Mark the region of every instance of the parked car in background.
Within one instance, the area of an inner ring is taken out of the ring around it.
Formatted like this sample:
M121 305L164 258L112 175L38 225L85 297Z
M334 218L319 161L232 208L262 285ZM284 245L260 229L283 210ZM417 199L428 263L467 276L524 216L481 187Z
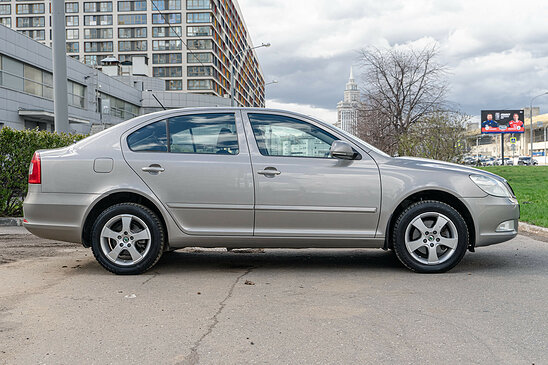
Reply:
M475 157L467 156L463 158L462 163L466 165L475 165L477 162L477 158Z
M504 165L506 165L510 166L514 165L513 159L506 157L504 159ZM502 165L502 160L501 158L497 158L494 163L495 166L499 166Z
M461 260L466 251L506 241L517 236L519 205L507 181L496 175L470 167L432 160L390 156L361 140L329 124L296 113L258 108L199 108L162 111L137 117L61 149L36 151L30 166L28 194L24 202L24 227L37 236L63 241L80 242L91 249L98 262L109 271L119 274L138 274L150 269L166 251L192 246L239 248L370 248L393 249L402 264L414 271L430 273L449 271Z
M485 157L480 159L480 165L483 166L493 166L495 164L495 160L497 160L493 157Z
M518 165L524 165L528 166L533 165L538 165L538 161L536 159L532 158L529 156L520 156L518 160Z

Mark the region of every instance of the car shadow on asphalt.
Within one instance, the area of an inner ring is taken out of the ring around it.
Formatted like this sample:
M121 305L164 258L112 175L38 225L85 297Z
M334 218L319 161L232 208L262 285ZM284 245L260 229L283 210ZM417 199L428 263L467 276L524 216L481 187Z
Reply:
M368 249L300 249L296 250L280 249L253 250L242 252L229 252L222 250L201 250L182 250L165 253L151 271L161 274L208 271L234 272L232 271L258 268L272 270L288 270L306 272L321 270L349 270L376 273L405 273L409 272L398 260L392 251L387 251ZM445 275L473 273L481 273L490 275L507 274L513 271L539 273L547 270L546 260L537 256L530 252L502 250L483 250L475 253L467 253L461 262ZM95 275L108 274L96 261L90 261L77 266L80 272Z

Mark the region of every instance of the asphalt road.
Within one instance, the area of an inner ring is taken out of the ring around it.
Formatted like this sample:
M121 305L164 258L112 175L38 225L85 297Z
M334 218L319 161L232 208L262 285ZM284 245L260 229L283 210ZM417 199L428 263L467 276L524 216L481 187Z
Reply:
M171 253L165 256L151 272L140 276L115 276L102 269L94 260L90 251L71 245L60 245L27 235L0 235L0 255L5 263L0 266L0 364L106 364L110 363L179 364L456 364L468 363L491 364L548 364L548 244L521 235L513 241L467 254L459 266L448 274L430 275L414 274L401 267L391 253L378 250L267 250L263 253L240 253L216 251Z

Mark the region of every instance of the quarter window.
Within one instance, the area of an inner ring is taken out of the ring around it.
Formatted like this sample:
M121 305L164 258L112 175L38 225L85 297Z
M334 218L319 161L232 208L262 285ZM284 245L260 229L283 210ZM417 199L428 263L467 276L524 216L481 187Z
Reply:
M299 157L328 158L331 145L337 138L323 130L309 123L293 118L278 115L262 114L250 114L248 115L260 153L265 156Z
M167 144L166 121L162 120L148 125L139 129L128 136L127 141L129 147L132 151L141 152L168 152Z

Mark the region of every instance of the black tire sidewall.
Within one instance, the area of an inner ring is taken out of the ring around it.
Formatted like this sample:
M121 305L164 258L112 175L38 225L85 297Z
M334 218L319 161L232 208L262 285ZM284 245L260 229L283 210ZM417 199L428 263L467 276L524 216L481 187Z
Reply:
M450 270L460 262L466 252L469 242L469 235L468 228L465 221L459 213L453 208L447 204L436 201L422 201L413 204L400 214L394 226L393 239L394 250L399 260L408 268L414 271L422 273L442 273ZM436 212L444 215L451 220L457 229L458 237L458 242L456 252L446 261L440 264L434 265L426 265L415 260L408 251L405 245L405 236L406 230L411 221L419 215L428 212Z
M125 274L130 275L135 274L139 274L151 268L159 259L162 254L164 246L164 231L161 223L155 213L146 207L138 204L130 203L121 203L108 208L99 215L92 227L92 239L91 246L95 257L100 264L109 271L118 274ZM124 266L118 265L111 261L106 256L101 247L100 235L104 226L111 218L121 214L131 214L141 219L147 226L151 233L151 245L147 254L141 261L134 265L128 266Z

